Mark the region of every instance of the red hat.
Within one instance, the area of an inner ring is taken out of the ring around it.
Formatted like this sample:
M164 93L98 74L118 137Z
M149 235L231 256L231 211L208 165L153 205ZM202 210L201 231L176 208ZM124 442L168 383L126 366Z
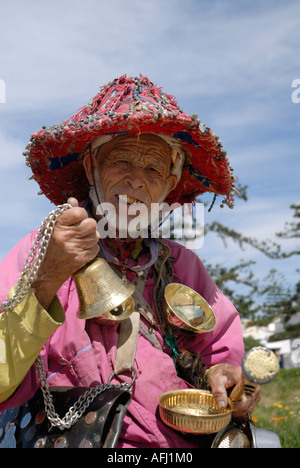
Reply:
M33 177L39 184L42 191L55 205L65 203L71 195L81 201L88 197L89 185L82 164L82 155L95 138L108 135L117 136L123 134L138 135L142 133L151 133L168 136L178 141L186 156L181 177L175 189L169 193L166 202L170 204L177 202L181 204L194 201L198 195L207 192L226 196L224 201L228 206L233 207L233 185L234 181L225 152L218 137L204 124L199 121L197 114L189 115L182 111L173 96L166 94L146 77L132 78L124 75L102 87L97 95L89 101L88 105L80 108L76 114L58 125L45 127L33 134L24 154L33 173Z

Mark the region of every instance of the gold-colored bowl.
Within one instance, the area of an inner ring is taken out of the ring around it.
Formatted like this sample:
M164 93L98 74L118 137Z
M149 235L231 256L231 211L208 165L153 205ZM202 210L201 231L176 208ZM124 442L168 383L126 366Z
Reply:
M209 434L218 432L227 426L230 422L234 404L228 397L227 402L227 407L221 411L218 407L215 398L209 391L192 389L181 390L166 392L159 396L159 410L160 416L163 422L170 427L183 433L200 434Z
M212 331L216 325L216 317L211 307L204 298L190 287L177 283L169 283L165 289L164 296L164 312L169 323L174 327L186 333L199 333Z

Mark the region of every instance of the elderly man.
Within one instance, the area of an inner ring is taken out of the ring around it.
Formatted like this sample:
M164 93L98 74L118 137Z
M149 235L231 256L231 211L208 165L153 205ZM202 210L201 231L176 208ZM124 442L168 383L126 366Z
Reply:
M124 75L103 87L97 95L71 118L53 127L44 127L32 137L25 154L34 176L44 194L56 205L68 203L52 225L53 230L47 241L47 250L34 275L30 276L23 296L17 282L20 277L25 281L35 254L40 255L40 248L34 249L32 255L26 258L36 236L36 231L24 238L2 262L0 273L3 308L0 335L0 411L21 406L33 398L41 384L40 378L47 387L93 387L107 383L131 382L133 369L135 374L132 384L132 399L124 418L117 447L174 447L187 448L203 446L202 437L184 435L163 424L158 413L158 398L163 392L209 384L220 408L227 406L227 390L241 381L241 362L244 352L242 336L238 313L213 282L196 255L175 242L153 238L99 238L97 223L105 216L98 207L109 202L117 214L116 234L120 232L121 215L119 206L129 221L128 209L134 205L143 204L150 213L152 204L164 202L182 204L194 201L198 195L207 191L224 196L223 202L232 207L233 179L226 155L217 137L195 115L189 116L180 109L173 97L164 93L146 77L128 78ZM124 366L119 338L125 323L94 317L85 320L77 316L80 306L73 275L97 256L103 257L125 279L139 288L143 308L136 299L134 317L138 316L138 330L129 347L133 366ZM181 283L193 289L203 296L210 305L216 318L216 326L201 333L189 334L168 324L162 308L163 291L169 282ZM235 415L240 417L252 412L259 398L258 389L251 398L244 397L236 404ZM42 439L27 432L27 440L39 445ZM89 444L96 446L97 433ZM37 376L36 367L43 369ZM68 436L72 439L72 428Z

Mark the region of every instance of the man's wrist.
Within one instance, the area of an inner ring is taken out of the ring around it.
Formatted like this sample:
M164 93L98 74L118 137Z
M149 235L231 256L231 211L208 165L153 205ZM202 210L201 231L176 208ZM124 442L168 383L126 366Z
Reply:
M45 310L48 310L54 299L59 288L60 288L60 284L59 284L52 280L47 280L41 279L43 280L36 280L32 285L32 290L34 293L37 300L40 304Z

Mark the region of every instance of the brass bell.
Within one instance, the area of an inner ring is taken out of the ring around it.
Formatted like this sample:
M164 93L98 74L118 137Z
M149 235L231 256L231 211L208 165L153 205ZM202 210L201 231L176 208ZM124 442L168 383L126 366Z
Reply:
M170 283L166 288L164 294L164 312L170 325L188 334L193 333L210 332L216 327L216 318L211 307L202 296L191 288L182 284L176 283Z
M95 317L99 317L116 322L121 322L130 316L134 309L134 302L131 296L135 288L131 283L124 283L112 269L104 258L98 257L76 272L73 276L76 286L80 303L80 307L77 316L82 319L89 319Z

